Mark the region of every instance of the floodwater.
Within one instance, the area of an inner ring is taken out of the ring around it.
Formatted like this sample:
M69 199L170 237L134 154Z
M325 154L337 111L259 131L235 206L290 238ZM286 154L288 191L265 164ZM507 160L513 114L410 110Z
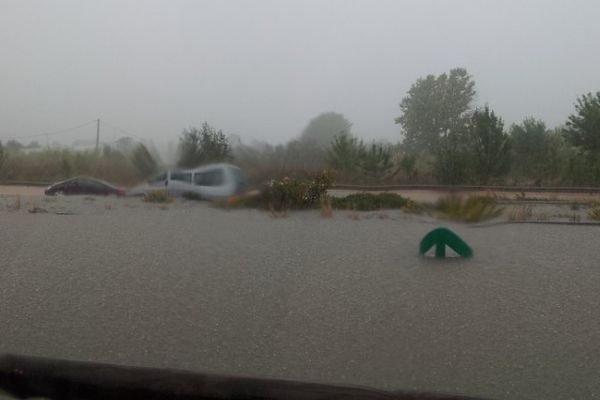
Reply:
M320 218L318 211L294 212L281 219L257 210L224 211L202 203L179 201L164 207L146 204L137 199L76 197L68 198L24 198L20 210L2 206L0 236L0 352L156 367L362 385L388 389L406 389L449 392L500 399L586 399L600 396L600 267L599 226L509 225L482 227L446 223L474 247L474 258L441 260L423 258L416 253L421 236L440 223L430 218L393 211L363 213L334 211L334 218ZM49 212L28 213L33 204Z

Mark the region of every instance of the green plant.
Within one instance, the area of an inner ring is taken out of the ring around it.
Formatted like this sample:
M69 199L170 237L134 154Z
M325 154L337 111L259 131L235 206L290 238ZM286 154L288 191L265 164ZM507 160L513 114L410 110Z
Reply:
M203 200L202 196L197 193L193 192L186 192L182 193L181 197L187 200L195 201L199 201Z
M140 143L136 146L131 155L131 160L133 164L138 170L142 177L146 177L152 175L156 170L158 166L156 161L152 155L151 155L146 146Z
M344 197L332 198L332 207L335 209L346 209L360 211L368 211L384 209L397 209L406 207L408 205L414 207L414 203L398 194L385 192L377 194L371 193L358 193L349 195Z
M328 171L324 171L309 178L291 178L287 177L280 180L273 180L261 191L260 195L263 206L271 210L278 211L293 209L313 208L317 206L319 201L331 186L333 182L333 177Z
M494 218L499 216L504 210L496 205L496 201L493 197L476 195L470 196L465 199L460 196L451 195L440 199L436 204L436 210L449 218L469 223L477 222Z
M227 137L221 130L217 130L211 126L205 121L200 128L191 127L183 132L179 144L179 158L178 165L181 167L192 167L211 162L225 161L231 159L231 146Z
M525 221L533 217L533 211L530 205L526 204L527 205L519 205L512 208L508 217L508 221Z
M166 191L162 190L153 190L148 192L144 195L143 200L144 202L153 203L169 203L174 201L173 197L169 196L169 195Z
M331 197L326 194L321 197L320 202L320 216L323 218L331 218L333 215L333 213L331 201Z
M21 208L21 196L19 195L17 195L13 204L11 204L7 205L8 208L14 210L20 210Z
M229 198L216 200L212 202L213 205L218 207L225 208L264 208L260 192L256 191L245 193L237 196L233 196Z
M588 211L588 215L591 219L596 220L600 220L600 204L595 204L591 206L591 207Z

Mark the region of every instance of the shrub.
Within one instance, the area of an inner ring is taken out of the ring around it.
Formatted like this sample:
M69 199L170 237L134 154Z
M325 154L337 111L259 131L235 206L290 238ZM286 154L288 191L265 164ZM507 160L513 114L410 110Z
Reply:
M592 219L596 220L600 220L600 204L595 204L589 209L588 214L588 216Z
M331 201L331 197L327 195L323 195L320 200L320 216L323 218L331 218L333 215L333 213Z
M453 195L439 199L436 205L436 209L450 218L469 223L477 222L494 218L498 216L502 213L503 209L498 207L494 198L487 196L470 196L465 200L463 197Z
M300 178L291 178L287 177L280 180L273 180L262 190L260 195L263 206L275 211L294 209L314 208L319 205L319 201L326 193L333 183L332 175L328 171L324 171L309 178L304 179Z
M332 207L336 209L348 209L362 211L369 211L383 209L397 209L406 207L410 205L414 207L414 203L399 195L394 193L381 193L377 194L369 193L356 193L344 197L332 199Z
M199 201L203 200L202 196L199 194L195 192L186 192L182 193L181 197L187 200L195 201Z
M213 201L212 204L218 207L225 208L263 208L262 200L259 191L254 191L235 196L233 196L226 199L222 199Z
M166 191L162 190L153 190L148 192L144 195L143 200L144 202L155 203L169 203L173 201L174 200Z

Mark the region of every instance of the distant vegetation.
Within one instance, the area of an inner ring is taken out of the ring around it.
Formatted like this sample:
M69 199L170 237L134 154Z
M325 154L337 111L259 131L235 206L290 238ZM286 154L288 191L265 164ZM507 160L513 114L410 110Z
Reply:
M326 168L334 171L337 183L370 184L403 184L408 183L549 186L600 186L600 92L581 96L575 105L575 109L563 126L549 129L543 121L530 117L507 128L502 120L489 105L474 108L473 103L476 95L475 82L465 69L456 68L439 76L429 75L416 81L400 104L401 115L395 121L400 125L403 140L395 144L378 141L367 144L351 130L351 123L341 114L325 113L313 119L299 138L277 146L261 143L250 145L241 144L233 148L234 161L242 167L250 182L259 183L269 179L296 176Z
M44 148L28 151L23 147L13 146L9 148L0 149L0 181L18 181L51 182L79 175L91 175L118 184L131 184L139 182L155 172L159 166L156 156L152 155L145 145L125 138L113 146L105 146L98 151L92 150L78 151L65 148Z
M377 194L373 193L357 193L355 194L351 194L344 197L332 197L331 202L332 208L339 209L361 211L368 211L386 209L393 209L408 208L412 209L416 206L410 200L405 198L400 195L393 193L381 193Z
M435 206L435 210L443 216L453 220L470 223L482 221L498 217L502 214L503 209L497 205L495 197L473 195L466 198L458 196L450 196L439 199Z
M183 132L179 144L179 157L178 166L186 168L192 168L204 164L215 162L227 161L231 159L231 146L228 139L221 130L217 130L204 121L200 129L191 127Z
M142 199L144 202L153 203L170 203L174 201L174 198L169 195L165 190L154 190L147 192Z
M212 162L232 162L240 166L248 183L258 187L287 177L290 181L312 176L326 169L331 170L336 183L359 184L402 184L406 183L547 186L600 186L600 92L585 94L576 99L575 109L562 126L548 128L543 121L530 117L508 128L490 105L475 106L476 89L474 79L464 68L456 68L437 76L430 75L417 79L400 103L400 115L394 121L400 125L401 136L396 144L383 141L365 142L357 132L353 132L351 122L341 113L327 112L315 116L295 139L276 145L262 142L244 143L229 136L205 122L200 128L192 127L183 131L180 137L178 167L189 168ZM26 145L14 140L0 144L0 180L51 181L79 174L93 175L117 183L125 184L139 182L161 167L156 153L128 139L116 147L106 147L98 152L43 148L37 141Z

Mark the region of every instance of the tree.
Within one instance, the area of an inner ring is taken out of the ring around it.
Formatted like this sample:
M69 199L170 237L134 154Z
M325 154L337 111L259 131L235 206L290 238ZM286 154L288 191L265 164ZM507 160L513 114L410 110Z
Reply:
M0 142L0 168L2 167L4 160L4 148L1 141Z
M302 133L300 137L300 142L314 141L320 148L324 149L328 148L336 136L350 132L351 123L341 114L333 112L327 112L320 115L311 120Z
M470 156L466 134L464 131L453 131L440 138L439 142L434 153L433 170L433 174L437 179L439 183L451 185L462 184L467 181L467 173L469 165L469 156Z
M492 179L501 177L507 172L510 165L510 144L509 137L504 131L504 125L502 119L496 116L494 112L490 110L487 105L482 109L476 110L471 117L467 130L467 134L469 145L472 155L472 164L474 176L478 178L479 183L488 184Z
M544 179L549 178L551 166L549 162L549 158L551 150L551 142L548 129L543 121L532 118L525 118L521 124L513 124L510 131L512 159L511 164L512 170L515 177L533 179L536 184L540 184Z
M38 149L42 147L38 141L32 141L24 148L31 149Z
M360 159L360 168L365 175L372 178L379 179L383 177L393 166L392 157L392 149L390 145L384 144L373 143L362 152Z
M586 152L597 154L600 153L600 91L595 94L589 93L578 98L575 107L577 113L569 115L564 133L568 142Z
M412 86L400 104L402 115L394 121L401 125L404 136L404 143L414 150L420 151L429 149L435 152L441 139L447 136L453 131L462 129L469 116L470 107L476 93L475 88L475 83L464 68L456 68L437 76L429 75L424 78L419 78Z
M10 140L6 142L5 147L6 151L10 151L14 152L21 151L24 147L25 146L21 143L15 140Z
M199 165L207 163L225 161L231 159L231 147L227 138L220 130L216 130L204 121L200 129L193 127L183 131L179 145L179 158L178 165L181 167L195 167Z
M283 162L286 170L301 170L305 172L322 168L325 164L326 152L313 138L308 140L292 140L286 145L279 148L280 154L285 154Z
M157 163L144 144L139 143L133 151L131 157L132 162L144 178L151 175L156 171L157 167Z
M357 170L365 149L363 143L349 133L344 133L335 136L330 147L327 151L327 165L332 168L344 174L349 175L354 174Z

